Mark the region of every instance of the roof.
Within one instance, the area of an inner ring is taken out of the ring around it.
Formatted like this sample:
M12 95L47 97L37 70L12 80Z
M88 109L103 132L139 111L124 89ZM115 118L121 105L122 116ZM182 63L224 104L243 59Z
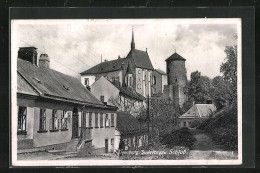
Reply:
M81 75L88 74L98 74L108 72L121 70L122 68L122 64L124 63L125 59L126 58L120 58L115 60L109 61L105 61L81 73L80 73Z
M140 123L137 119L128 112L118 111L117 114L117 130L122 134L137 131L145 130L146 128L147 127L143 125L145 124Z
M92 105L98 107L107 107L91 94L89 90L88 90L81 84L79 80L75 78L56 71L48 68L40 67L36 66L29 62L19 59L18 60L17 70L20 76L21 75L33 88L39 92L41 96L45 96L49 98L53 98L61 100L72 101L82 102L86 105ZM18 84L22 82L18 80ZM20 90L20 86L17 88ZM30 90L26 92L31 92ZM20 80L20 77L17 79Z
M118 88L121 93L133 98L140 100L145 100L146 98L140 94L136 92L136 91L126 87L118 86L120 85L115 85L112 83L116 88Z
M178 118L194 118L209 117L212 112L216 111L216 108L214 104L196 104L194 105L185 113Z
M175 53L170 56L170 57L165 60L165 61L174 60L178 60L185 61L187 60L180 55L175 52Z
M143 68L151 70L154 70L153 66L150 60L148 53L146 51L142 51L137 49L132 49L128 54L126 58L133 58L134 62L136 66L136 67Z
M156 70L159 74L166 75L167 75L165 72L159 69L155 69L155 72Z
M27 83L25 79L18 73L17 76L17 93L25 94L34 96L38 96L38 93L32 88L33 87L28 84L30 83Z

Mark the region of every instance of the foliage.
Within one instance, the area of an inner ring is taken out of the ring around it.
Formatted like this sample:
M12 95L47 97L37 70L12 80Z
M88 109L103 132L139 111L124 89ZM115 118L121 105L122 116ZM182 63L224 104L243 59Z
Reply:
M191 128L194 128L199 126L200 125L205 121L208 119L204 119L198 118L200 119L197 119L191 122L192 123L188 126Z
M188 99L194 101L196 104L201 103L205 103L210 97L210 93L211 81L208 77L204 76L201 76L201 72L196 71L191 73L191 79L189 83L188 84Z
M228 101L229 101L229 104L231 104L237 101L237 47L236 45L234 46L226 46L225 53L226 53L226 57L225 62L221 64L220 68L220 72L223 73L223 77L225 81L229 84L231 92L231 94Z
M188 147L190 149L193 145L196 140L187 127L184 127L178 130L175 130L170 133L163 136L161 142L166 145L170 148L176 147L177 146L181 146Z
M207 131L218 144L222 145L225 149L232 150L232 151L237 150L238 141L238 137L237 126L238 126L237 121L237 107L235 104L228 107L224 108L218 112L211 118L210 118L200 125L198 128Z
M232 92L230 88L229 82L228 84L221 76L216 76L218 77L213 78L212 82L211 93L214 103L218 111L219 110L223 108L227 105L228 105L228 101L231 96Z

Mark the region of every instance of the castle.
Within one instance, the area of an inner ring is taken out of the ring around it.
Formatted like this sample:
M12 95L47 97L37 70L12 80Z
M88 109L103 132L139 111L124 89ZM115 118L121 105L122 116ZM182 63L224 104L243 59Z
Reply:
M85 87L89 87L102 76L114 84L121 87L128 88L133 91L145 97L150 97L154 95L163 95L164 97L172 99L178 102L181 108L186 100L185 88L187 84L187 77L185 65L185 59L181 56L175 52L173 55L166 59L167 67L166 73L158 69L154 69L149 56L147 49L144 51L136 49L135 45L134 36L134 31L132 30L131 48L128 54L125 58L118 57L118 59L109 61L105 61L100 63L93 67L81 73L81 82Z

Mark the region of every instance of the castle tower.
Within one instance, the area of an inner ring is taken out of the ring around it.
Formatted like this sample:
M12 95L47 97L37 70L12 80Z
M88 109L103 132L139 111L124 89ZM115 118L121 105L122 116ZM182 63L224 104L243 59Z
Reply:
M175 53L165 60L167 64L166 71L168 79L168 85L172 85L173 87L173 99L177 101L178 102L180 107L182 107L187 98L185 93L185 89L187 84L187 76L186 72L185 63L186 59L185 59L181 56L175 52Z

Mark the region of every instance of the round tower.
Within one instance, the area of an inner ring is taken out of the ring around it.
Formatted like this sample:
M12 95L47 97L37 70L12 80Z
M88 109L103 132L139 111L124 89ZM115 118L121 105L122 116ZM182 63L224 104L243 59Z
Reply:
M173 87L173 94L174 100L176 100L182 108L183 103L186 101L186 96L185 91L187 83L187 76L186 72L185 63L186 59L185 59L181 56L175 52L173 55L172 55L167 59L166 60L167 65L166 66L167 69L166 70L168 79L168 85L172 85Z
M50 60L47 54L41 54L39 60L39 66L42 67L49 68L50 64Z

